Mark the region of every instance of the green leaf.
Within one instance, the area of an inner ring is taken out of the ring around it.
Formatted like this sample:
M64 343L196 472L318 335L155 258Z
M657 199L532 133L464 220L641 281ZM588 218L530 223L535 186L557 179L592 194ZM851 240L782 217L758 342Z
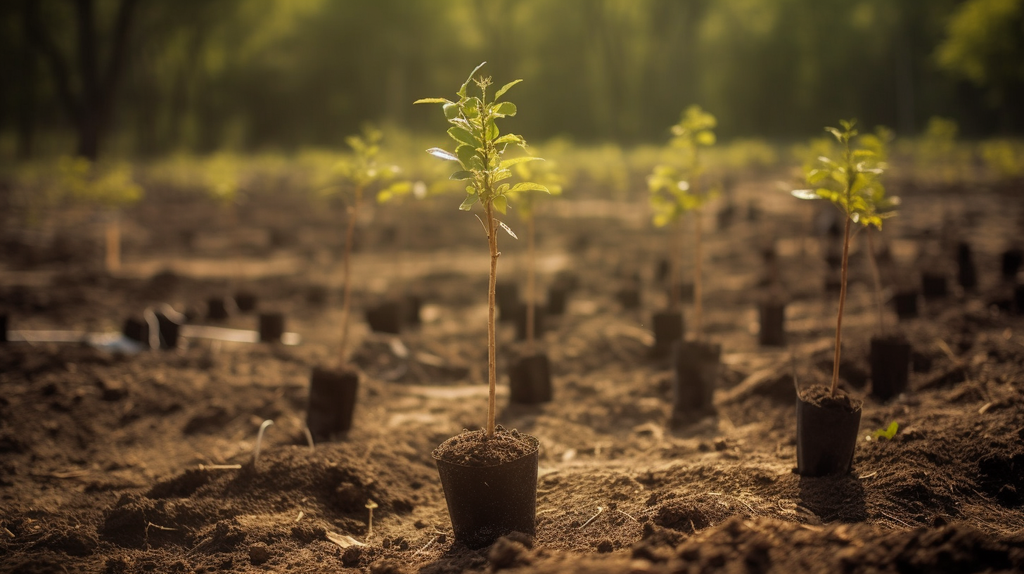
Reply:
M873 432L871 436L876 439L884 438L890 440L894 438L898 431L899 426L896 421L892 421L886 429L879 429Z
M528 191L541 191L550 193L546 186L532 182L522 182L514 185L509 191L513 193L518 193Z
M516 115L517 111L517 107L513 103L509 102L503 102L494 106L492 110L494 113L502 115L511 117Z
M458 159L466 169L482 169L482 162L480 158L477 154L476 147L471 145L464 145L457 146L456 153Z
M427 153L436 157L444 160L455 161L459 161L459 158L447 151L443 149L434 147L427 150Z
M507 199L504 195L499 195L492 200L492 203L495 209L497 209L500 213L505 214L508 206Z
M510 133L501 136L494 141L493 144L498 145L508 143L515 143L521 145L525 144L525 140L520 136L515 134Z
M413 102L415 104L435 104L440 103L442 104L447 103L451 103L450 101L444 98L422 98L424 99L419 99Z
M715 134L713 132L706 130L698 132L695 139L698 144L704 146L711 146L715 144L716 140Z
M468 194L466 198L459 207L459 209L465 211L469 211L473 205L477 202L479 196L475 193L470 193L472 194Z
M473 78L477 71L485 65L486 61L478 65L470 74L467 79L456 94L463 98L467 95L467 91L468 85L472 82Z
M493 142L494 140L498 139L500 133L493 119L492 119L487 122L485 134L485 138Z
M465 129L454 125L453 127L449 128L447 132L452 138L458 142L475 147L479 147L482 143L471 133Z
M468 180L474 178L474 173L470 171L459 171L452 173L448 180Z
M506 169L512 166L523 163L533 161L544 161L543 158L527 156L523 156L525 157L520 157L504 160L499 164L499 169Z
M450 102L443 105L443 110L446 118L450 120L455 118L459 115L460 111L459 105L455 103Z
M517 79L502 86L495 94L494 97L494 101L499 100L510 88L519 83L523 81L522 79Z

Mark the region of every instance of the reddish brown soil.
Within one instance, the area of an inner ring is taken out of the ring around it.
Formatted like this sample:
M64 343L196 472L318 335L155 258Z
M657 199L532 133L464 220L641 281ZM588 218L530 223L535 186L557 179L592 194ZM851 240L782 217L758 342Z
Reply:
M176 350L124 355L73 343L0 344L0 572L450 572L513 569L542 572L969 572L1024 571L1024 318L987 305L1009 288L998 281L998 252L1018 237L1019 198L972 189L936 198L921 191L905 198L904 212L886 231L897 261L885 276L890 283L913 281L915 263L948 263L949 239L971 239L981 275L981 291L925 303L921 318L898 325L915 349L910 393L882 405L869 396L868 340L877 330L867 266L855 250L841 369L843 389L864 402L859 442L851 475L810 479L795 475L795 388L829 382L836 301L823 293L826 269L815 239L804 239L810 215L805 205L755 182L739 187L737 198L761 197L763 218L709 234L706 246L706 336L723 346L723 371L715 396L715 413L672 427L669 367L649 360L649 316L664 305L664 289L652 281L665 236L649 230L642 203L571 204L540 218L543 283L563 268L580 279L564 317L550 319L544 342L552 362L555 402L536 407L510 405L501 375L498 421L541 441L536 539L513 535L477 552L455 544L431 451L462 429L480 429L486 416L486 245L474 217L458 213L452 200L377 210L375 227L362 228L355 262L357 310L403 290L424 297L423 324L394 338L369 333L361 318L354 323L355 361L363 375L353 429L343 441L307 446L302 430L309 374L314 366L332 364L339 339L339 212L305 208L291 195L253 196L227 223L219 223L195 197L157 190L127 216L124 271L115 278L91 271L93 228L58 224L70 262L49 242L16 240L1 264L0 300L12 329L118 330L124 319L159 301L198 312L210 295L229 295L242 286L259 296L259 307L287 313L287 329L304 337L298 347L190 339ZM770 237L779 239L777 264L791 301L787 314L789 347L758 349L755 323L762 269L760 248ZM645 282L643 311L623 312L614 296L638 271ZM499 274L523 279L522 246L503 236ZM513 345L512 324L499 327L500 373L505 373ZM938 233L942 212L973 214L957 230ZM900 428L893 440L865 439L894 420ZM256 431L266 419L274 420L254 461ZM255 316L235 314L226 325L255 329ZM372 533L368 532L369 502L374 501Z

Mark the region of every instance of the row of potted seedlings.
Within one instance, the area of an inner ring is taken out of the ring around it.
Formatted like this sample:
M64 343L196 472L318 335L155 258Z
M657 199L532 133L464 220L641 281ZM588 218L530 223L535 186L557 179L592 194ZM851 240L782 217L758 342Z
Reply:
M517 114L516 105L502 98L520 79L492 91L490 77L477 76L481 63L460 87L456 99L430 98L415 102L441 105L455 149L431 148L427 153L457 165L451 179L466 182L466 195L460 210L479 209L490 256L488 280L488 402L486 423L481 430L467 431L447 439L433 451L456 539L471 548L483 547L511 531L534 535L539 444L535 437L496 425L497 312L517 322L517 338L525 343L510 367L510 400L531 405L552 400L550 359L536 343L545 317L537 302L534 268L534 208L537 194L558 192L558 187L543 170L526 169L542 158L506 153L527 146L520 135L499 132L498 121ZM703 337L701 209L716 192L706 181L699 151L715 143L715 117L695 106L687 109L673 129L670 145L678 160L674 165L658 165L648 179L655 226L670 226L670 256L665 271L669 286L669 308L653 317L653 358L670 361L673 373L672 424L684 424L709 412L720 367L721 346ZM842 327L848 277L850 240L856 228L881 227L884 219L894 215L898 200L887 195L879 178L885 169L885 142L876 136L858 138L853 121L843 121L840 128L826 128L841 145L841 155L835 159L824 157L805 176L812 188L792 192L801 199L824 199L834 204L843 216L838 309L831 385L801 389L797 398L797 464L800 475L815 476L844 473L850 469L860 421L861 403L838 388ZM351 303L350 258L355 223L363 194L374 187L391 184L395 170L377 164L381 133L370 130L349 140L354 159L340 168L341 182L351 193L345 241L341 342L334 364L315 367L311 374L306 424L316 441L339 439L351 428L360 375L348 362ZM879 336L871 340L872 395L884 401L906 390L911 347L904 339L886 332L879 294ZM522 301L514 284L497 282L500 232L516 235L501 218L513 201L522 210L528 247L527 289ZM150 346L175 347L187 318L166 305L148 310L142 320L129 319L123 334ZM686 339L681 303L684 292L678 279L683 217L692 213L694 258L692 338ZM366 319L374 331L398 334L402 324L418 322L419 299L388 303L368 309ZM785 345L784 300L774 294L760 303L761 345ZM284 331L283 314L260 314L260 342L279 341ZM572 280L557 281L548 292L547 313L557 316L564 311ZM966 289L977 285L969 248L959 250L960 285ZM206 318L217 322L231 313L225 299L210 299ZM1024 258L1018 250L1003 255L1003 277L1015 276ZM639 307L639 291L636 284L625 286L617 295L624 308ZM257 310L256 296L242 292L233 297L234 306L243 313ZM868 251L877 293L882 289L873 244ZM910 305L900 292L893 300L900 318L908 316ZM774 252L765 252L765 265L774 269ZM1021 286L1016 287L1017 306L1024 310ZM0 316L0 329L6 339L6 316ZM926 275L921 288L928 297ZM510 183L515 176L527 181Z

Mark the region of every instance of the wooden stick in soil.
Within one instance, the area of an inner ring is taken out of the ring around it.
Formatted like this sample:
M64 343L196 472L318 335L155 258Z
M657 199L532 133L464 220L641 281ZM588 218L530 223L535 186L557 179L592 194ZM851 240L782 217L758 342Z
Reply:
M349 331L349 324L351 304L351 288L350 265L352 246L354 239L354 231L363 190L361 185L355 188L354 201L349 213L349 218L346 233L346 240L343 255L343 272L344 276L343 283L342 324L342 336L339 351L339 366L342 371L347 367L347 354Z
M495 321L497 260L500 254L497 248L497 235L492 203L488 200L484 202L485 214L487 222L487 233L490 256L490 263L488 293L488 375L489 393L486 437L493 437L495 430L496 400L496 330Z
M105 229L105 268L108 273L113 273L120 270L121 262L121 255L120 251L121 235L119 216L117 212L111 213Z
M884 313L882 299L882 285L880 272L875 253L875 246L872 232L868 227L865 231L867 236L869 265L871 269L874 285L874 295L878 318L879 335L884 336L885 330Z
M845 224L843 250L841 268L841 280L839 306L837 317L836 337L835 342L834 361L830 395L834 397L838 387L841 347L841 328L846 296L847 286L849 242L850 237L851 219L847 214Z
M535 238L535 226L533 213L530 213L527 218L528 252L527 270L526 315L526 345L527 353L532 355L534 350L535 342L534 332L535 328Z

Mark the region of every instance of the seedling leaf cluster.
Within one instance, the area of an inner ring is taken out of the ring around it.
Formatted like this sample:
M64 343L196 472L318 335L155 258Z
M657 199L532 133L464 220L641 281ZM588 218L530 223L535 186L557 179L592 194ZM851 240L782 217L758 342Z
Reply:
M717 122L715 117L694 104L685 110L679 123L673 125L671 129L673 136L668 145L675 151L676 162L669 164L662 164L655 167L652 174L648 178L648 186L651 193L650 202L653 212L653 223L660 228L677 221L686 213L701 208L714 194L701 192L697 183L705 170L699 156L699 149L714 146L716 139L714 131Z

